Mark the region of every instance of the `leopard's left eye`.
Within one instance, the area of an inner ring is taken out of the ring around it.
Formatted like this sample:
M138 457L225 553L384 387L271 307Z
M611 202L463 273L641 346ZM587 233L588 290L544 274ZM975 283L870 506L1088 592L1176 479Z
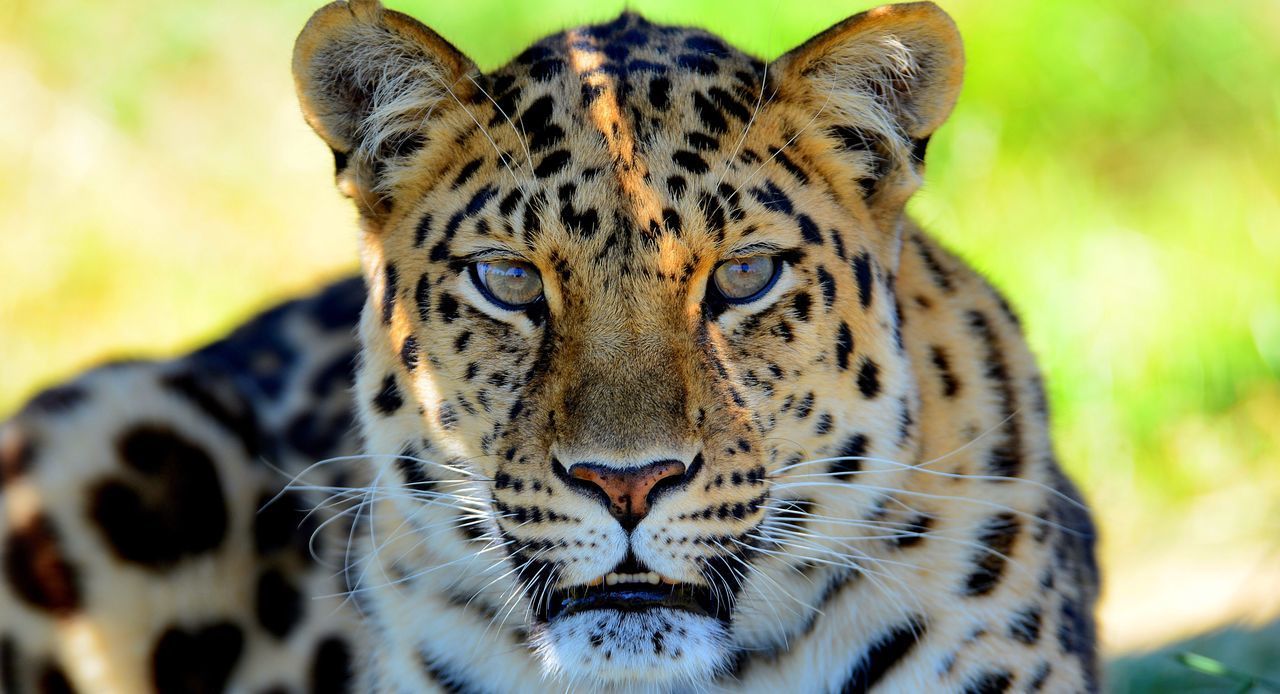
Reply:
M494 260L473 263L470 267L472 279L486 299L506 310L520 310L526 308L540 300L543 295L543 287L541 278L537 269L529 263L511 260Z
M710 289L724 301L734 304L745 304L756 300L769 291L777 280L782 264L770 256L758 255L731 259L720 264L714 271Z

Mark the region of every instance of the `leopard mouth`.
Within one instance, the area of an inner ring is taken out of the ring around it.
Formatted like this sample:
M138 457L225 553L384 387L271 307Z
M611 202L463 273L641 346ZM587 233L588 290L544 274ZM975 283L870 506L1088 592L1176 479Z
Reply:
M592 610L611 610L623 612L639 612L663 608L682 611L728 623L731 615L729 606L715 599L709 586L675 581L648 570L633 559L627 559L612 571L588 583L554 591L543 604L541 617L547 622Z

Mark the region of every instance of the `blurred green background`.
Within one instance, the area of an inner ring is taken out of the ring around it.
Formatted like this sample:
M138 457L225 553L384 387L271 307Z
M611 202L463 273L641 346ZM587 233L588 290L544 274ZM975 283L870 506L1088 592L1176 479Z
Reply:
M1142 652L1222 625L1243 622L1238 630L1191 645L1256 673L1280 671L1280 634L1261 625L1280 616L1280 1L1094 0L1003 2L945 1L967 41L967 79L956 113L932 141L928 184L910 208L916 217L1005 289L1024 317L1032 344L1048 372L1059 451L1090 497L1102 522L1108 584L1101 617L1116 690L1221 689L1228 684L1178 668L1166 654ZM0 356L0 416L37 389L111 355L170 355L215 337L257 309L355 269L354 215L331 187L331 157L299 117L288 68L292 40L317 3L312 0L114 0L7 0L0 9ZM544 33L618 13L623 3L594 0L471 0L462 4L391 0L388 4L421 18L489 69ZM770 58L866 5L860 1L630 0L629 6L659 20L706 25L747 50Z

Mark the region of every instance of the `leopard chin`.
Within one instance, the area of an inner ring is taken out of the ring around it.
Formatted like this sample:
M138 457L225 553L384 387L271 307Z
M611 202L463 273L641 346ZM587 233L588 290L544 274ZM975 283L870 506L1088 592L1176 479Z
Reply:
M680 686L696 687L707 684L727 667L731 659L727 624L718 618L679 608L649 607L636 610L611 608L593 609L562 615L539 625L533 634L533 644L548 677L581 684L597 689Z

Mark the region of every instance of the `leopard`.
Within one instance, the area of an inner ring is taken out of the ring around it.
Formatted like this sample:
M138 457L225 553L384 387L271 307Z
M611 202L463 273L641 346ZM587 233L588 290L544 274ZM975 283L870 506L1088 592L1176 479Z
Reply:
M113 362L37 394L0 428L0 686L6 692L514 692L518 691L1077 692L1100 689L1095 609L1100 583L1090 511L1054 454L1045 384L1013 308L983 275L913 222L905 206L923 182L928 143L959 100L965 56L956 23L932 2L887 5L849 17L769 62L754 57L707 30L654 23L635 12L547 36L488 74L433 29L374 0L339 0L317 10L297 38L291 66L303 117L334 156L336 185L355 207L361 273L260 314L221 340L178 358Z

